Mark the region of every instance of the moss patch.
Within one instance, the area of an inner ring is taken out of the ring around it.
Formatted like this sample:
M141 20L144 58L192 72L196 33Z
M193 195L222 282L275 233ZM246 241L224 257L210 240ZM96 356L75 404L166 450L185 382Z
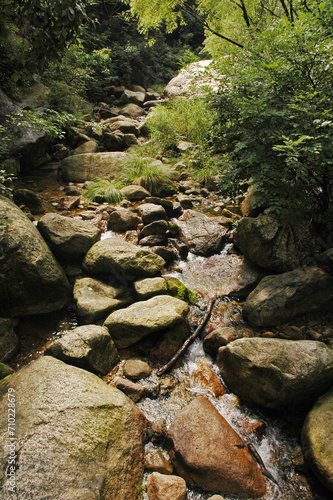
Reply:
M197 297L195 293L193 292L187 287L179 280L176 278L171 278L165 277L167 284L168 293L174 297L178 298L187 302L192 305L196 303L197 301Z

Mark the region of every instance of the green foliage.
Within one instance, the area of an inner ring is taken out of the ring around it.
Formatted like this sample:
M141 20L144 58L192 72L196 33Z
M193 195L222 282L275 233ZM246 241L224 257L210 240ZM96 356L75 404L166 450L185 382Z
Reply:
M68 44L74 41L80 30L80 26L85 18L85 6L89 0L63 0L51 2L47 0L3 0L0 4L0 17L1 21L0 36L0 43L5 51L5 58L11 69L11 78L15 81L21 78L21 70L27 70L31 72L42 69L51 59L60 59Z
M189 49L186 49L183 54L179 57L178 62L179 60L179 66L180 68L184 68L190 64L194 62L196 62L200 60L200 58L194 53Z
M140 185L146 189L152 194L158 194L163 186L171 184L174 176L174 171L170 167L159 162L150 157L141 157L139 152L140 148L134 148L131 153L127 155L124 166L122 170L121 181L127 184L133 184Z
M8 150L8 144L9 138L7 130L7 127L0 125L0 159L2 159L5 155Z
M160 145L163 152L171 151L175 151L178 143L182 140L189 141L196 145L205 143L208 138L210 129L214 120L214 112L210 108L206 100L200 97L189 99L181 97L171 101L166 105L158 105L149 116L147 122L150 132L152 140Z
M93 201L97 198L100 198L111 204L117 204L121 202L126 196L120 191L121 185L117 180L111 179L95 178L92 182L84 192L82 197L89 202Z
M333 113L331 104L333 97L333 66L331 56L333 44L330 31L323 27L319 19L310 14L301 16L291 24L285 21L277 21L270 29L258 35L248 51L224 61L221 70L229 76L217 99L218 116L216 137L220 136L219 143L220 149L227 151L221 162L221 186L228 191L233 187L235 192L240 181L251 178L256 188L258 205L271 207L274 212L285 220L305 216L333 229L333 160Z
M59 113L52 109L46 109L42 111L36 111L24 110L14 115L9 116L14 126L32 128L44 131L51 139L63 139L65 136L65 129L71 126L78 125L80 121L71 114L65 112Z

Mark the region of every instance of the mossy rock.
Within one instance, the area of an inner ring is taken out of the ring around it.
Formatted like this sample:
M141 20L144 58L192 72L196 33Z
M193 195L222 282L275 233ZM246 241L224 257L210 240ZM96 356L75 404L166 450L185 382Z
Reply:
M157 191L156 195L163 197L171 196L177 194L179 190L178 188L175 184L171 183L165 183L167 184L162 184Z
M167 284L168 293L174 297L178 298L187 302L192 305L196 304L197 300L196 294L187 287L179 280L177 278L169 277L165 277Z

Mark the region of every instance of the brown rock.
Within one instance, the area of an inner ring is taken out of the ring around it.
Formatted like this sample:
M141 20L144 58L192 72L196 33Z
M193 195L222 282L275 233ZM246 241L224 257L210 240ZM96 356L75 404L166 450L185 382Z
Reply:
M225 390L222 384L216 375L213 370L205 360L199 360L197 363L197 367L195 371L190 373L191 375L188 380L185 381L186 385L199 387L211 393L217 398L225 394Z
M140 222L140 218L129 209L120 207L111 213L109 218L108 225L108 229L118 232L125 232L129 230L136 230L138 225Z
M153 472L148 478L147 485L148 494L150 500L185 500L186 494L186 482L180 477L161 474L157 472Z
M187 406L177 413L166 435L166 442L173 465L179 474L186 480L189 485L199 487L207 491L215 491L242 497L247 499L252 498L259 498L265 494L266 488L265 480L257 464L241 439L210 402L202 396L198 396Z
M126 378L133 380L140 380L140 379L148 377L151 373L151 369L148 363L144 361L137 359L131 359L126 361L123 368Z
M203 347L206 352L211 355L216 356L218 349L237 339L243 337L243 333L242 330L238 330L233 327L222 327L214 330L208 334L205 338L203 342Z
M170 475L173 471L173 467L169 460L167 460L161 451L157 449L152 449L154 450L149 451L145 458L145 468L149 471L155 471L164 474Z
M140 400L144 393L144 387L129 380L125 379L119 377L114 380L114 384L116 388L125 393L132 401L136 403Z

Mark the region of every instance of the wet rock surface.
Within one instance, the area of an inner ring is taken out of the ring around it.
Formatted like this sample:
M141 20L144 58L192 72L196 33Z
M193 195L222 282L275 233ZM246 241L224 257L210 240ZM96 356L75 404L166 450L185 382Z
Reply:
M202 213L191 210L186 210L183 215L179 219L179 223L182 233L182 241L187 244L193 253L200 255L207 256L216 253L222 249L227 240L226 236L228 229L223 225L227 222L227 218L209 217Z
M150 500L185 500L186 496L186 482L180 477L162 474L158 472L153 472L148 479L148 483L147 488Z
M169 427L166 438L169 452L174 466L178 473L186 480L188 484L198 486L205 490L237 495L243 498L259 498L263 496L266 490L265 480L252 456L236 433L209 401L202 396L198 396L186 407L177 414Z
M333 351L323 343L314 341L292 341L280 339L252 338L244 338L232 342L225 347L221 347L218 352L217 363L223 378L230 390L245 400L269 408L281 409L289 405L293 406L305 403L311 403L321 394L330 387L333 382Z

